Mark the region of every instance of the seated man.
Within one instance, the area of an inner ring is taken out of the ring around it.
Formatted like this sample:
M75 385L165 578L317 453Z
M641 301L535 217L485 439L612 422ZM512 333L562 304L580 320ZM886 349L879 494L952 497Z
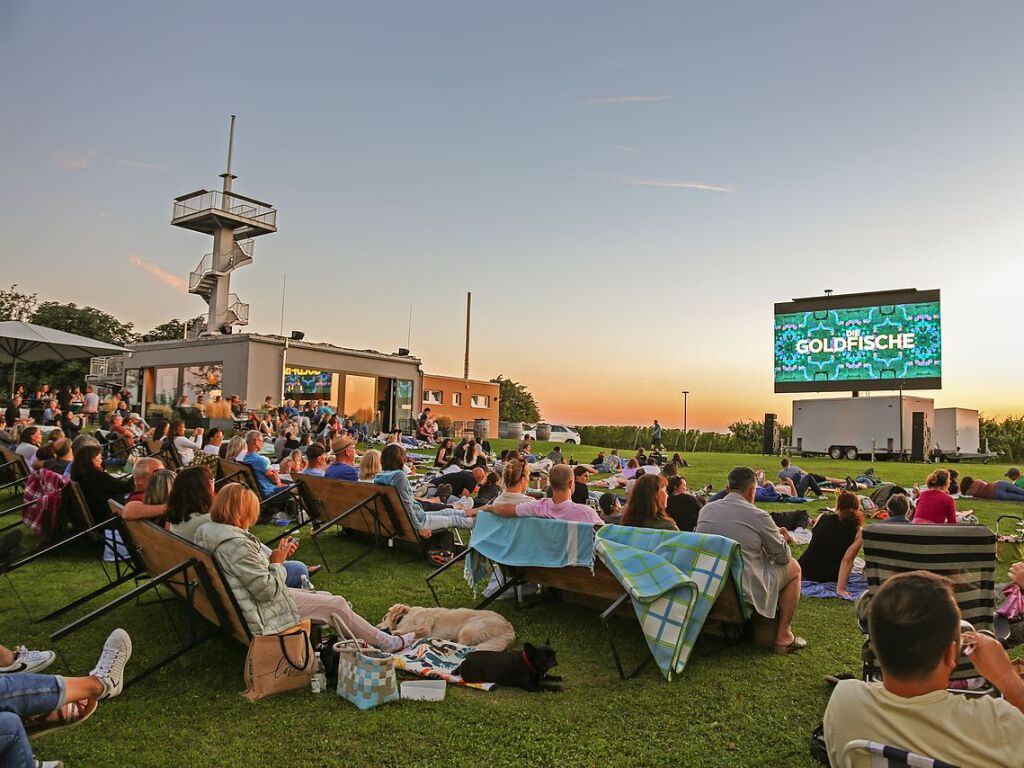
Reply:
M572 494L575 487L573 469L566 464L552 466L548 476L551 497L516 504L499 502L478 508L503 517L539 517L591 523L595 525L603 525L604 521L589 505L572 502ZM466 516L475 517L478 509L466 510Z
M885 506L885 511L889 514L888 518L880 522L889 523L908 523L912 522L906 517L910 507L907 496L900 494L893 494L889 498Z
M867 610L870 640L883 670L883 682L840 681L833 692L824 716L824 733L831 764L837 766L844 744L862 738L962 766L1021 766L1021 737L1024 732L1024 684L1015 672L1001 644L993 638L975 633L960 634L960 612L948 580L922 570L892 576L879 588ZM945 690L962 650L969 655L976 669L1002 693L1002 699L985 696L977 698L951 693ZM869 766L870 758L865 755L856 766Z
M144 498L147 485L152 474L156 471L164 468L163 464L159 459L152 457L144 457L137 460L132 470L132 474L134 483L134 490L126 497L126 504L135 501L141 502Z
M261 495L265 499L287 487L281 480L276 471L272 469L269 460L261 454L264 442L262 434L256 430L251 430L245 434L247 453L242 457L241 462L252 467L260 488Z
M324 476L329 479L343 480L357 482L359 478L359 472L355 462L356 457L355 442L350 436L343 434L335 437L330 446L334 455L334 462L326 468Z
M21 395L15 395L11 402L10 406L5 410L5 425L8 430L12 429L17 425L30 425L34 422L32 418L22 418L20 408L22 401Z
M815 495L821 497L822 493L818 483L817 477L804 471L799 467L790 463L790 458L786 457L781 460L781 469L778 474L779 479L791 481L798 496L804 496L809 488Z
M65 437L52 442L54 457L44 462L43 467L58 474L65 475L69 474L70 467L73 459L72 441Z
M321 445L317 443L309 446L306 451L306 457L308 462L308 466L302 470L302 474L324 477L327 468L326 453L326 449Z
M776 653L785 654L798 651L806 646L806 640L792 634L791 623L800 594L801 576L799 565L791 556L788 542L792 540L787 530L777 527L769 514L754 505L757 483L754 471L746 467L737 467L728 474L728 494L722 499L707 503L700 511L695 533L716 534L740 543L743 560L743 589L746 599L761 616L779 619L774 645Z
M124 424L124 417L116 412L111 416L110 431L119 437L130 447L134 446L135 442L135 436Z

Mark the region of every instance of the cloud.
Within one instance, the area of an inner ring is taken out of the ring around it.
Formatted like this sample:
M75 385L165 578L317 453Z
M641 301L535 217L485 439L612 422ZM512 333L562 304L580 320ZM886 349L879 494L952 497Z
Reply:
M737 191L736 187L732 186L706 183L701 181L685 180L659 180L639 179L588 174L583 177L597 180L606 181L634 186L679 189L692 189L702 191L733 193Z
M625 95L623 96L601 97L588 98L583 100L586 103L592 105L600 105L630 103L651 102L658 102L674 100L676 96L668 95Z
M631 153L637 151L637 147L628 145L620 144L614 144L611 146L615 149L625 152Z
M168 272L157 265L148 261L137 255L134 254L129 257L129 262L134 266L148 273L160 282L176 290L184 291L185 284L183 279L173 274Z
M103 156L95 152L74 154L53 152L50 157L52 163L59 169L66 172L76 172L85 170L99 163L106 163L126 166L138 169L151 170L166 172L172 170L168 167L140 161Z

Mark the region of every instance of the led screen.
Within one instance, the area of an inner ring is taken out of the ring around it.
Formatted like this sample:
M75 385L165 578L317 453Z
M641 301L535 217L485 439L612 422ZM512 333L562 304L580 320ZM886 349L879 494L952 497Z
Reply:
M941 319L939 291L907 291L848 295L796 300L785 304L775 304L775 392L796 392L883 389L937 389L941 387Z
M286 395L311 395L329 397L330 393L332 376L330 372L302 369L286 368L285 372L284 389Z

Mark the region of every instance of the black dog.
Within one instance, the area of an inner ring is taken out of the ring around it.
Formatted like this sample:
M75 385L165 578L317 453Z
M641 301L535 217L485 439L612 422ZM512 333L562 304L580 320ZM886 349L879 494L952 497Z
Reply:
M531 692L544 691L561 691L559 686L543 685L542 682L560 683L563 678L547 674L548 670L557 666L556 651L546 643L542 645L536 646L525 642L522 651L474 651L467 656L456 672L467 682L485 682L508 686L519 687Z

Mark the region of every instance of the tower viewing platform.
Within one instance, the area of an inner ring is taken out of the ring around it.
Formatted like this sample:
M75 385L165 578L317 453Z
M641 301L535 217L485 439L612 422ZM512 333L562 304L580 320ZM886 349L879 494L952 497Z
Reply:
M227 228L234 231L236 239L246 239L276 232L277 211L271 204L232 192L225 193L203 189L175 198L171 222L172 225L211 235L220 229Z

